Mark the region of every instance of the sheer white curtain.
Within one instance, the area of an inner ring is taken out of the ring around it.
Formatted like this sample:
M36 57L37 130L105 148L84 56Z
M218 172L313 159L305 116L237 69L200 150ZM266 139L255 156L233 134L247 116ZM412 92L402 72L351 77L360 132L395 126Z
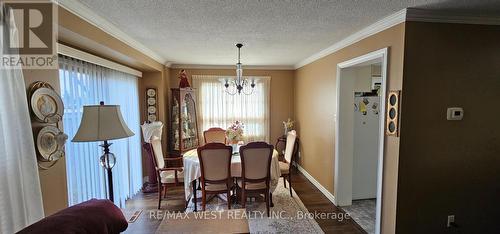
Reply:
M254 91L251 95L240 94L232 95L225 93L223 84L218 80L222 78L228 78L225 76L192 75L193 86L197 91L197 109L198 123L200 127L200 135L203 131L213 127L221 127L225 129L232 123L236 121L241 121L245 125L244 136L246 142L255 141L265 141L269 142L270 102L270 77L254 77L258 79Z
M33 138L28 107L24 80L21 67L12 68L4 67L0 62L0 104L1 108L0 113L0 233L13 233L44 217L42 198ZM2 40L4 30L10 30L11 39L15 42L18 42L17 33L13 19L13 15L6 10L3 5L0 5L0 54L4 56L4 42Z
M111 152L115 154L117 161L113 169L113 183L115 204L121 207L125 206L125 200L137 193L142 187L142 164L141 157L139 107L138 78L132 75L106 68L65 56L59 56L61 94L65 107L63 121L65 133L72 139L78 129L82 116L84 105L95 105L102 101L106 104L119 105L124 119L130 129L136 134L132 137L118 140L112 140ZM66 157L68 185L68 196L70 205L76 204L92 198L107 198L106 173L99 163L99 159L103 152L99 146L103 142L79 143L67 142L66 147Z

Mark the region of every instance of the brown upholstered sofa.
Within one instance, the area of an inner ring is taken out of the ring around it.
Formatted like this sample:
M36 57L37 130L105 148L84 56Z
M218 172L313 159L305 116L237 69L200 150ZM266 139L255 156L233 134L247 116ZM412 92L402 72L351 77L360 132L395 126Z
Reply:
M84 234L88 233L113 234L122 232L126 230L128 226L128 223L120 209L108 200L91 199L91 200L69 207L43 219L27 227L19 232L21 234L45 234L49 233L54 234Z

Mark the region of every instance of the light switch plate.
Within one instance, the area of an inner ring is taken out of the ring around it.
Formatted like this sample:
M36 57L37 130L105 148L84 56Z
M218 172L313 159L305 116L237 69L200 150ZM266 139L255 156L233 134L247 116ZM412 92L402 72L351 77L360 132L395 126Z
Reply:
M459 107L449 107L451 108L447 108L447 120L451 120L454 121L458 120L462 120L464 115L464 111L463 108Z
M450 228L453 222L454 223L455 221L455 215L448 215L447 220L447 227Z

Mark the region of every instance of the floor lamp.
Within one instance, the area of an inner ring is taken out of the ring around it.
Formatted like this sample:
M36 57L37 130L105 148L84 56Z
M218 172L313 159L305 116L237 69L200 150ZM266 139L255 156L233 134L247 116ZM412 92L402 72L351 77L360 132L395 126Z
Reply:
M112 144L107 141L117 139L133 136L134 134L127 126L122 117L119 105L104 105L104 102L100 102L100 105L83 106L83 116L78 130L71 142L92 142L103 141L103 145L99 145L103 148L104 153L100 158L100 164L107 170L107 174L109 195L109 199L114 202L112 174L112 169L116 162L116 158L113 153L111 153L109 148Z

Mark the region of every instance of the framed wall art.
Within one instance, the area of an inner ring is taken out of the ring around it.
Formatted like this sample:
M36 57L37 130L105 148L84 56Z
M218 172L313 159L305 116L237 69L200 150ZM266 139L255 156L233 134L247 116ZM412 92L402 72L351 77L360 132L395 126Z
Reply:
M157 93L157 89L155 88L147 88L146 91L146 122L150 123L158 120L158 116Z

